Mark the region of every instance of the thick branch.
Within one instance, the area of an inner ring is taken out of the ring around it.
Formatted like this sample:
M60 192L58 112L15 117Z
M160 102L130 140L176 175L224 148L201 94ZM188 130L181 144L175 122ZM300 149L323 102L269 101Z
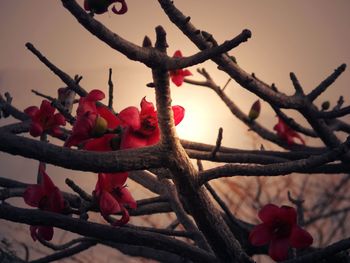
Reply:
M51 213L43 211L29 209L17 208L6 205L0 205L0 217L10 221L32 225L38 225L53 226L82 235L108 241L133 245L140 245L166 251L183 256L192 260L195 262L216 262L216 259L211 255L202 250L191 246L181 241L171 238L166 237L160 234L147 232L140 230L135 230L128 228L116 228L108 226L76 219L58 214Z
M251 32L248 30L243 30L242 33L230 40L225 42L221 45L213 47L208 47L208 49L191 56L183 58L173 58L169 57L164 53L138 46L130 42L111 31L98 21L93 18L86 12L73 0L62 0L64 7L68 9L71 13L78 21L81 24L91 33L104 42L112 48L120 52L130 59L141 62L150 67L162 66L170 70L187 67L198 64L217 56L230 50L242 43L248 40L251 36Z
M82 171L101 172L112 172L136 170L140 170L160 167L162 164L161 160L163 153L160 151L158 146L152 146L147 148L127 150L108 152L95 152L75 150L50 144L24 137L18 136L0 130L0 150L13 155L18 155L48 163L70 169Z
M340 146L324 154L316 156L312 156L306 159L304 159L293 161L276 164L262 165L240 165L228 164L223 166L210 169L200 173L199 186L210 180L215 179L222 177L227 177L240 175L253 176L271 176L284 175L289 174L295 172L303 172L308 169L336 160L342 155L348 152L350 144L350 138L348 138L346 142Z

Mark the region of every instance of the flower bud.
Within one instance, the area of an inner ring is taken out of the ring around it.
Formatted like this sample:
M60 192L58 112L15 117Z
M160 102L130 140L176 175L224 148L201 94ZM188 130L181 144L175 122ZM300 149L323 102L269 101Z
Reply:
M95 124L92 130L92 136L95 137L99 137L103 135L106 132L108 125L107 121L102 117L98 115L96 119Z
M321 106L321 107L323 111L328 110L330 106L330 102L328 101L324 101Z
M258 101L255 101L251 107L250 112L249 110L248 119L249 117L250 121L252 121L258 118L260 114L261 107L260 102L260 100L256 100Z

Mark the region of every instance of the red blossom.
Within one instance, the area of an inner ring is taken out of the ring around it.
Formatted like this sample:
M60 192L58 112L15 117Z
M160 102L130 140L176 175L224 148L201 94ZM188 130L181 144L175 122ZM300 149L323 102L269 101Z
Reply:
M28 186L25 191L23 196L25 203L33 207L37 207L41 210L53 212L57 213L61 213L64 208L64 200L61 192L58 187L56 187L44 170L44 166L40 165L39 170L41 177L41 182L42 183ZM34 241L39 237L44 239L48 241L52 239L53 235L53 227L47 226L31 226L30 229L31 235Z
M273 129L277 132L277 134L281 139L286 141L289 144L287 145L291 145L295 144L294 138L295 138L299 139L301 143L305 145L305 142L301 136L287 125L281 118L278 118L278 122L274 127Z
M100 151L104 152L105 151L109 151L118 150L120 147L120 136L117 134L106 134L99 138L97 138L91 139L87 141L86 142L83 147L85 150L94 151Z
M262 222L263 223L254 227L250 233L249 238L250 242L255 246L260 246L269 244L269 256L276 261L282 261L287 259L289 246L298 249L309 247L313 242L313 238L308 232L297 225L297 214L294 208L287 206L278 207L272 204L267 204L259 211L258 215Z
M81 97L79 101L79 105L77 111L77 117L73 127L71 136L67 140L65 144L67 147L79 145L81 143L93 137L97 137L101 136L105 133L107 129L115 129L120 123L119 119L108 108L104 106L97 106L95 102L102 100L105 96L103 92L99 90L93 90L85 97Z
M185 77L188 76L192 75L192 74L189 70L185 69L176 69L178 70L173 70L169 72L170 74L171 79L174 84L179 87L180 86L182 85ZM181 52L182 51L178 50L174 53L173 57L176 58L181 58L183 57Z
M98 180L93 194L99 202L100 209L102 216L106 218L108 216L120 212L122 213L122 217L113 224L115 225L122 225L126 224L129 220L129 213L125 206L135 209L137 205L131 194L128 190L125 184L129 173L124 172L122 173L98 173Z
M32 120L30 130L30 134L34 137L40 136L43 132L47 132L53 136L58 137L63 134L59 126L63 125L63 127L66 123L64 116L60 113L55 113L55 108L51 105L49 101L43 100L41 104L40 109L35 106L31 106L25 109L24 112L29 115Z
M124 129L122 133L121 144L121 149L134 148L142 147L152 145L158 143L160 137L160 133L158 125L157 110L156 112L153 103L146 101L145 96L140 103L141 111L140 111L135 107L130 107L126 108L119 113L118 116ZM175 125L179 124L182 120L184 116L185 109L182 107L177 105L172 107L173 112L174 116Z
M108 11L108 7L112 4L115 3L120 3L121 5L120 9L119 10L113 5L112 9L113 13L118 14L125 14L128 10L127 4L126 4L125 0L85 0L84 3L84 9L87 11L91 11L95 14L102 14Z

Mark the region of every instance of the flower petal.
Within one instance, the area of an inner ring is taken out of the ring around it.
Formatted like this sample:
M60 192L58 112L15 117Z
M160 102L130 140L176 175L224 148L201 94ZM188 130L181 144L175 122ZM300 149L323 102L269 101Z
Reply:
M121 198L120 203L125 204L127 204L130 208L135 209L137 207L137 203L136 202L132 196L129 190L125 187L121 189L121 193L122 197Z
M118 118L122 121L124 125L130 126L133 130L138 130L141 126L140 118L140 114L139 110L135 107L131 106L124 109L118 114Z
M182 74L184 77L188 76L192 76L193 74L189 71L190 70L184 69L182 73Z
M288 258L288 254L289 244L288 238L283 238L285 239L273 239L270 244L269 247L269 254L272 259L276 261L282 261L287 259Z
M106 107L102 106L98 107L97 108L97 113L106 120L108 125L107 127L110 129L114 129L118 127L121 123L120 119Z
M105 135L99 138L90 139L85 143L83 148L86 150L93 151L103 151L101 152L108 151L113 151L113 150L111 146L111 141L114 137L115 138L119 136L115 134L105 134Z
M39 108L36 106L31 106L27 108L24 110L25 113L31 117L33 117L39 112Z
M262 222L266 223L270 223L271 222L278 216L280 208L277 206L273 204L267 204L259 211L258 216L262 221Z
M158 126L148 137L147 135L146 145L144 146L148 146L153 145L158 143L160 139L160 132Z
M85 98L90 101L99 101L105 98L105 94L101 90L95 89L93 90L91 90Z
M91 10L89 5L88 0L84 0L84 8L86 11L90 11Z
M64 134L63 133L63 132L59 127L55 127L51 129L50 134L54 137L59 137Z
M33 207L38 207L40 202L42 198L45 194L45 192L42 186L40 185L31 185L27 187L23 195L23 200L24 198L25 203Z
M297 225L295 225L292 229L291 235L290 238L290 243L292 247L297 248L305 248L310 246L313 242L313 238L308 232Z
M112 186L112 188L123 187L128 177L128 173L126 172L121 172L117 173L111 173L105 174L110 177L110 183Z
M144 147L148 145L148 138L139 136L133 132L130 128L126 128L123 132L120 148L123 149L135 148Z
M61 113L57 113L54 115L54 119L55 125L60 126L60 125L65 126L66 122L65 118Z
M40 107L40 113L45 116L52 116L54 113L55 109L51 104L49 101L45 100L43 100Z
M146 99L146 97L143 97L140 104L141 110L140 115L142 116L147 115L156 116L156 113L154 105L152 102L148 102Z
M249 240L252 245L256 246L260 246L268 244L271 240L273 236L273 234L267 224L259 224L252 229L249 235Z
M182 85L184 80L184 76L180 73L176 73L172 75L171 78L172 82L178 87Z
M118 11L114 5L112 8L113 13L121 15L121 14L125 14L128 10L128 8L126 2L123 0L119 0L114 2L118 2L122 4L121 8Z
M37 122L32 122L31 126L30 127L30 133L33 137L37 137L41 135L43 132L43 128L41 124Z
M62 194L58 188L56 186L51 193L50 193L48 201L48 210L52 212L59 213L64 209L64 200Z
M181 106L180 106L177 105L172 107L174 118L175 125L177 125L183 120L185 112L185 109Z
M120 206L116 199L108 192L106 191L102 191L102 193L100 197L100 202L99 202L101 214L104 216L106 216L117 213L118 212L121 210Z
M296 224L297 222L297 214L295 208L287 206L282 206L279 210L279 218L284 221L289 223L292 226Z
M114 223L113 221L113 226L121 226L127 223L128 223L130 216L129 218L129 214L127 210L123 207L122 208L122 216L118 221L117 219Z
M38 226L37 229L37 236L47 241L48 241L52 240L54 232L53 227L49 226Z
M179 58L183 57L182 52L180 50L176 50L173 55L173 57L181 57Z
M50 193L56 189L56 187L49 176L47 175L45 171L42 171L41 175L42 177L41 186L42 184L43 189L45 189L46 193L50 194Z
M38 238L39 237L47 241L48 241L52 240L53 234L53 227L47 226L30 226L30 230L31 236L34 241L36 241Z

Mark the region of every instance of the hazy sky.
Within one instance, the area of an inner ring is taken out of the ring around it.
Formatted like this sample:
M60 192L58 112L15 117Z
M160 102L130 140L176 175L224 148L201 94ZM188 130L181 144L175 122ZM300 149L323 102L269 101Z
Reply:
M252 39L229 53L236 57L239 64L248 72L252 72L268 83L275 83L283 92L291 94L293 90L289 77L289 72L294 71L307 91L314 87L342 63L350 64L350 15L350 0L238 0L175 0L174 2L187 15L191 16L191 21L200 29L212 33L219 43L236 35L246 28L252 30ZM138 105L142 97L154 102L153 90L146 88L145 84L151 81L151 71L139 63L130 61L98 40L84 29L63 7L60 0L0 0L0 94L9 91L14 97L13 104L21 109L34 104L39 105L41 99L34 96L29 90L35 89L54 96L58 87L64 86L58 78L54 75L25 48L25 43L30 42L54 63L72 76L76 74L83 75L82 86L89 90L97 88L107 91L108 68L113 68L114 72L113 78L116 87L114 106L118 111L129 105ZM186 115L184 121L177 127L180 137L207 143L215 143L218 127L224 127L224 144L236 147L251 148L253 144L246 127L235 119L212 91L206 89L185 84L181 87L172 87L173 103L186 107ZM154 40L154 27L162 24L168 33L169 54L180 48L186 56L197 52L197 48L170 23L155 0L127 0L129 10L125 15L119 16L111 13L95 17L114 31L130 41L141 44L145 34ZM37 162L0 153L1 176L9 176L31 182L34 178ZM330 92L326 93L319 102L328 99L334 104L340 95L344 95L348 104L350 75L348 69L336 83ZM230 96L243 110L248 111L256 96L242 89L232 81L226 90ZM208 70L219 85L224 85L228 77L217 70L215 64L208 62L203 65ZM261 122L271 128L277 119L267 105L263 104ZM86 190L93 189L95 181L83 180L79 183ZM68 175L63 169L48 167L50 174L54 172ZM59 185L63 185L65 176L59 176L54 179ZM81 176L75 172L69 172L70 177L76 180ZM196 67L192 67L193 79L201 79L195 71Z
M289 79L289 72L294 71L306 90L310 90L341 64L350 62L350 15L350 0L318 0L298 1L292 0L238 1L228 0L214 1L204 0L198 1L178 0L174 3L186 14L191 16L191 20L198 28L212 33L219 43L236 35L246 28L252 30L252 39L230 52L247 72L252 72L268 83L276 83L280 90L291 94L293 89ZM151 71L139 62L130 61L88 33L62 6L61 1L48 0L12 0L0 2L0 46L0 92L10 91L14 98L14 105L22 109L33 104L39 105L41 99L31 94L30 90L35 89L54 96L58 87L63 86L62 82L54 75L25 48L25 42L31 42L54 63L72 76L76 74L83 75L82 86L89 90L97 88L107 91L108 67L114 68L113 78L116 87L114 108L118 111L130 105L138 106L142 96L154 102L154 92L144 85L151 81ZM211 90L186 84L181 87L172 87L173 103L184 106L186 110L185 120L178 126L179 137L209 143L215 143L218 127L224 127L224 145L247 148L254 146L246 127L235 119ZM111 29L130 41L141 44L145 34L154 40L154 27L162 24L168 33L169 54L180 48L186 56L198 51L168 20L161 10L157 1L146 0L140 1L128 0L129 11L121 17L110 12L96 17ZM231 97L244 111L248 111L256 96L244 90L232 81L226 90ZM319 102L328 99L334 104L339 95L344 95L347 103L350 75L347 70L336 83L330 92L327 92ZM224 85L228 77L217 69L214 63L208 62L202 65L208 70L219 85ZM271 128L277 119L267 105L263 103L261 122ZM200 79L195 67L191 67L193 78ZM1 154L1 158L4 162L8 155Z
M246 27L254 33L249 41L230 53L236 56L239 64L249 72L253 72L268 83L276 83L279 88L287 93L293 92L289 78L289 72L294 70L306 90L310 90L342 63L349 63L350 29L350 0L310 0L306 1L294 0L235 1L231 0L211 1L178 0L174 3L186 14L191 16L191 21L199 28L213 33L219 43L238 34ZM53 62L71 75L80 74L85 77L81 84L87 89L99 88L106 90L108 68L112 67L114 71L114 80L117 87L115 93L115 108L119 110L130 105L138 105L142 97L146 95L149 100L154 101L153 91L144 86L151 80L151 71L139 63L130 61L98 40L84 29L62 6L61 1L55 0L13 0L0 2L0 14L1 18L0 31L1 36L0 71L0 92L9 91L15 96L15 104L24 107L28 105L30 97L36 104L41 101L30 94L30 90L34 88L54 95L55 89L63 84L24 47L25 42L31 42ZM186 118L178 129L181 137L214 143L217 127L224 126L224 142L234 146L247 146L248 139L235 140L230 134L238 135L246 132L246 127L237 122L212 92L203 88L185 85L180 88L173 87L173 102L186 107ZM196 47L183 36L168 20L161 10L157 1L146 0L140 1L128 0L129 12L122 16L111 13L96 17L124 38L139 44L146 34L154 40L154 28L158 25L163 25L168 32L169 54L180 48L186 56L197 51ZM240 88L232 81L227 91L239 106L247 112L256 97ZM350 79L350 74L346 71L328 95L333 103L340 94L344 94ZM213 63L209 62L204 65L221 86L226 82L227 77L218 71ZM261 120L268 125L275 120L267 106L263 105L263 114ZM201 77L191 68L195 79Z

